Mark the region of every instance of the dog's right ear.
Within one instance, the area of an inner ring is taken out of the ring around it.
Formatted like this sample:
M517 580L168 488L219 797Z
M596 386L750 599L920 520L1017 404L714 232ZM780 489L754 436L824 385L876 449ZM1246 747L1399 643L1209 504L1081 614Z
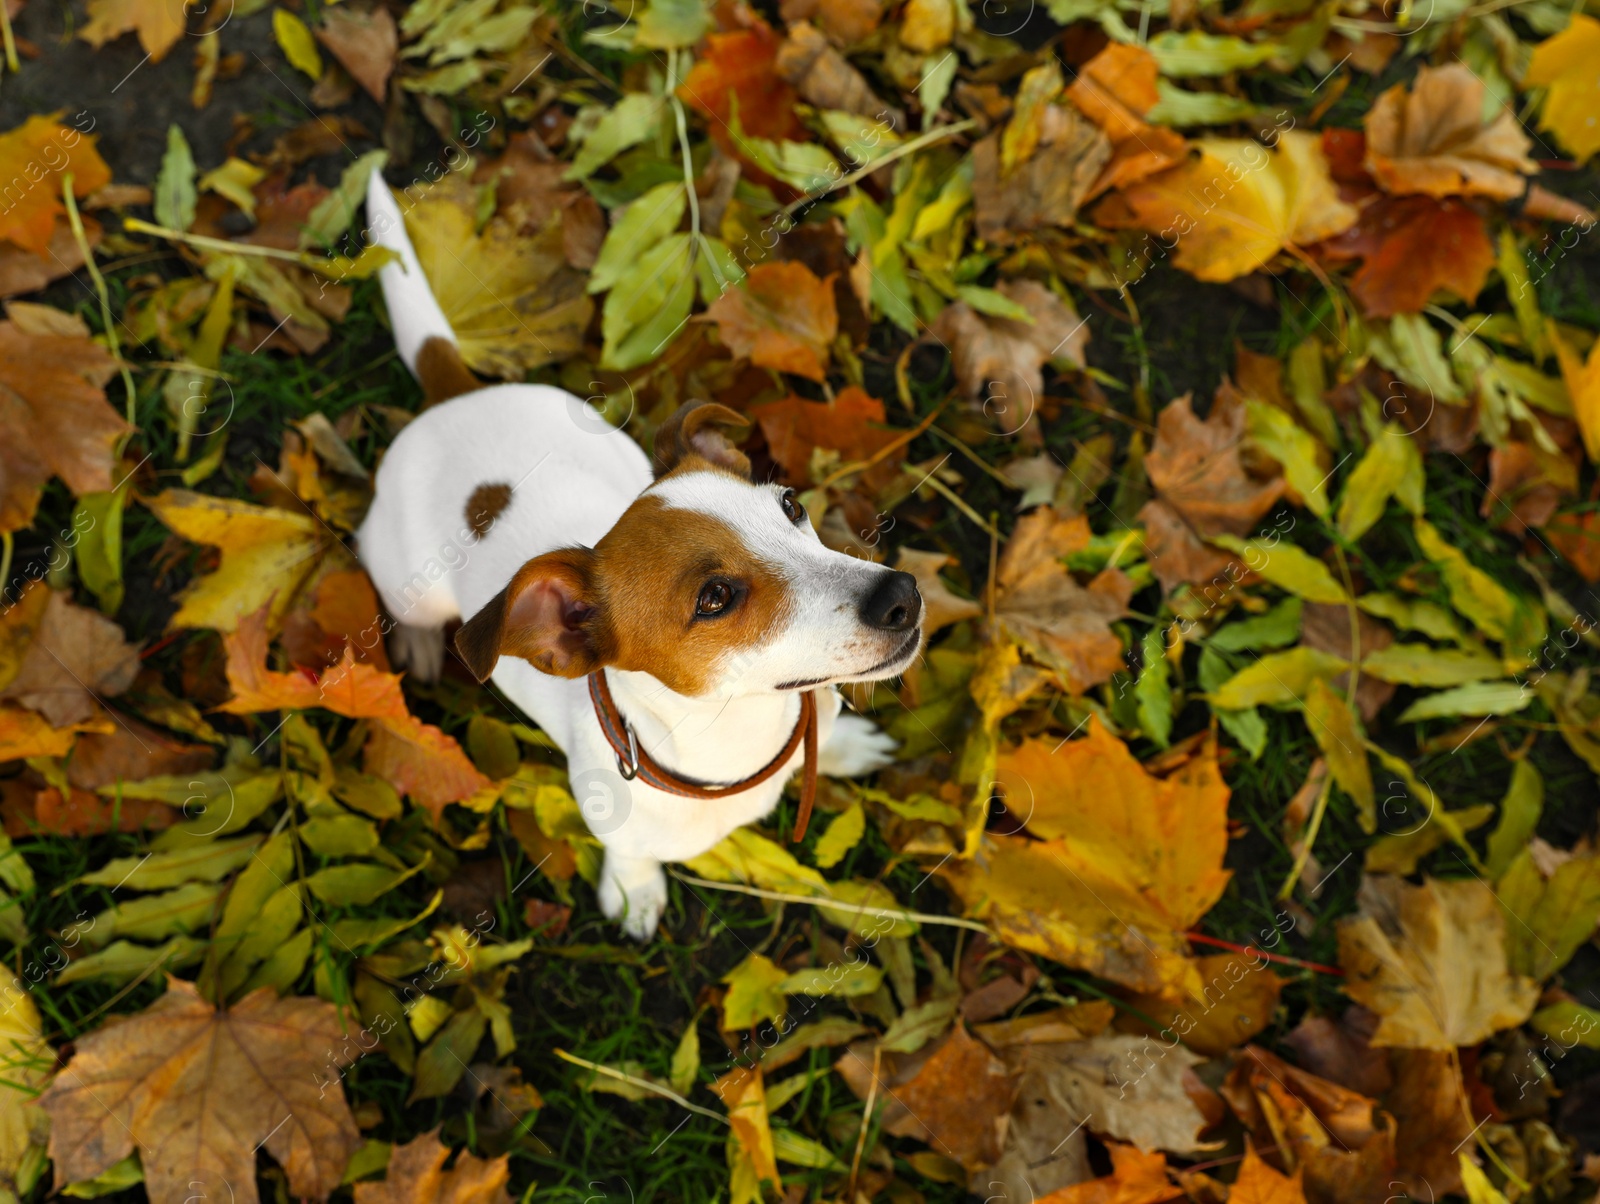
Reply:
M730 430L741 434L751 425L748 418L725 406L707 402L690 402L682 406L657 429L654 445L654 468L657 479L673 470L686 457L694 455L746 478L750 478L750 462L727 435Z
M456 651L479 682L488 679L501 655L521 657L545 673L571 678L584 676L605 664L609 642L604 617L593 582L595 555L590 548L569 548L550 552L525 563L506 587L460 627L455 636Z

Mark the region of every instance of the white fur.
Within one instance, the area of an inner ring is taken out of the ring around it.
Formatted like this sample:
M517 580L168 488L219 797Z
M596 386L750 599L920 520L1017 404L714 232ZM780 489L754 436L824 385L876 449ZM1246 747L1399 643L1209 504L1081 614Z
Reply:
M448 620L474 615L529 559L560 547L597 544L640 493L650 490L670 507L710 514L731 525L751 552L780 571L791 602L769 641L713 665L711 689L699 697L681 696L647 673L605 670L617 705L653 759L685 777L713 783L739 780L761 769L786 742L799 716L799 690L776 688L790 681L819 681L820 768L835 774L864 773L886 764L895 745L865 719L838 716L840 700L831 683L882 677L906 668L916 649L886 665L889 637L860 624L856 607L885 569L825 549L809 525L786 520L775 487L753 485L713 471L683 475L655 484L644 452L584 402L561 390L539 385L499 385L459 397L420 414L394 441L377 472L375 501L358 534L360 555L399 629L393 648L419 678L436 675L445 654L440 630ZM575 797L606 852L598 894L603 910L641 940L654 932L668 895L660 863L693 858L737 828L768 815L804 754L797 750L785 772L746 792L717 801L682 798L621 777L594 713L585 682L544 675L521 659L505 657L492 672L492 683L566 752ZM367 202L376 240L398 250L412 270L387 265L380 277L402 357L411 366L427 337L454 337L415 263L393 196L375 173ZM512 485L512 500L481 538L473 535L464 516L469 495L485 482Z

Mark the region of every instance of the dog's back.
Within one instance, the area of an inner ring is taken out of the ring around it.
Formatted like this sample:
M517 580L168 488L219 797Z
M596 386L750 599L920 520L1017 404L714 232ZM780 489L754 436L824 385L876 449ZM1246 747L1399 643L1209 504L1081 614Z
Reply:
M427 657L444 623L480 609L527 559L561 546L596 543L651 480L650 464L638 446L586 404L560 389L536 385L495 385L460 393L474 382L453 354L456 337L423 276L393 195L375 171L367 195L372 240L395 251L400 260L383 268L380 277L400 357L436 393L461 394L425 410L393 441L377 473L375 500L358 535L360 554L387 608L429 663L413 663L422 677L437 671L437 654Z

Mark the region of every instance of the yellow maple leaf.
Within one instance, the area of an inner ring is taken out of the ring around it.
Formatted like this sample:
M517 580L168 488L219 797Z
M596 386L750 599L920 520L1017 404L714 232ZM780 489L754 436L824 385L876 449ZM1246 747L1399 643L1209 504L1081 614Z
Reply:
M1357 209L1339 199L1317 137L1299 130L1282 133L1274 150L1244 139L1201 139L1194 144L1202 153L1179 167L1136 183L1119 194L1133 216L1118 215L1116 221L1154 232L1173 252L1176 264L1203 281L1226 282L1259 269L1285 247L1311 244L1343 231L1357 221Z
M1581 431L1586 452L1592 462L1600 462L1600 339L1593 345L1586 361L1566 344L1552 324L1549 328L1551 341L1557 353L1563 379L1572 402L1574 417Z
M89 0L87 10L89 19L78 35L97 48L129 31L136 32L140 44L152 62L160 62L185 32L187 9L196 0Z
M65 214L60 176L72 172L74 196L83 197L110 182L111 172L95 148L94 137L62 125L51 117L35 115L18 127L0 136L0 200L4 207L0 215L0 238L7 239L47 260L56 219Z
M1200 991L1194 963L1185 954L1184 931L1198 921L1220 896L1231 874L1223 868L1229 791L1220 774L1214 748L1207 748L1165 779L1153 776L1094 718L1084 739L1073 741L1032 740L999 757L997 775L1010 811L1036 839L989 833L972 861L951 861L942 872L971 915L989 922L1003 941L1148 992Z
M1566 29L1534 47L1524 83L1527 87L1541 86L1547 89L1540 115L1540 128L1554 134L1560 143L1582 162L1600 149L1600 73L1595 70L1596 59L1600 59L1600 20L1575 12Z

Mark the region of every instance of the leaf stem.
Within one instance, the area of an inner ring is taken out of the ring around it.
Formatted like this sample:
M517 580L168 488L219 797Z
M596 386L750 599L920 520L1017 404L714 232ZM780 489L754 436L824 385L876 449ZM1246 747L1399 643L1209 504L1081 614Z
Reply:
M964 928L985 933L990 931L986 925L969 919L853 904L828 896L811 896L768 890L741 884L723 883L673 871L673 876L689 885L710 889L742 894L775 901L799 903L811 906L829 908L853 914L940 926Z
M940 126L894 148L856 170L843 176L819 191L807 192L784 208L783 214L790 218L800 209L835 191L848 187L869 175L901 158L914 154L925 147L975 128L976 121L969 119L952 125Z
M559 1048L554 1048L553 1052L564 1061L583 1067L593 1072L628 1084L638 1089L645 1090L671 1100L687 1110L725 1124L731 1124L727 1117L714 1111L695 1104L669 1088L610 1067L581 1058Z
M93 251L88 242L74 193L74 173L68 171L62 175L63 199L71 228L98 297L108 349L118 362L121 377L126 390L126 422L130 428L136 427L136 406L137 394L130 371L121 354L106 283L94 259ZM130 429L119 443L119 448L132 433ZM0 11L3 11L4 0L0 0Z

